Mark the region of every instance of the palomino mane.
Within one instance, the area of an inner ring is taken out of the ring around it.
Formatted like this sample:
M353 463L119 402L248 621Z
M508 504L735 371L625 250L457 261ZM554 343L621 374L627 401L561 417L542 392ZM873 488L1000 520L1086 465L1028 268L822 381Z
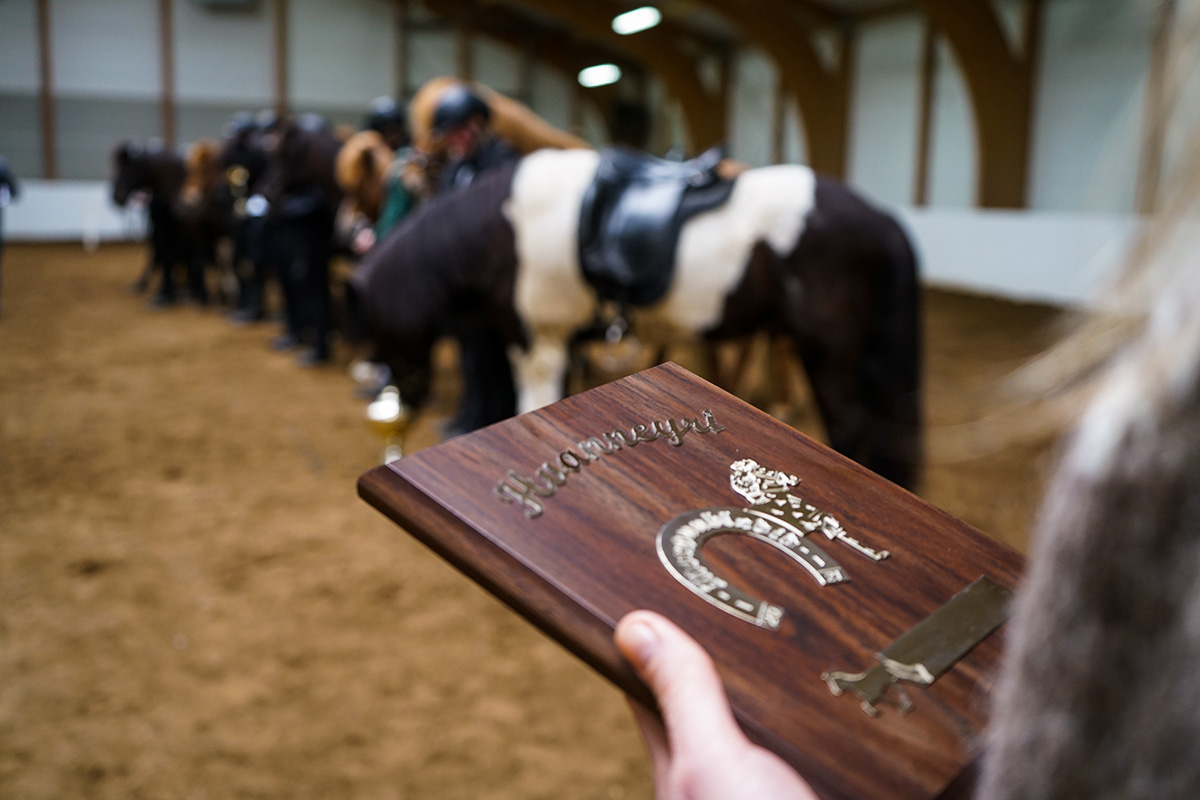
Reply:
M213 191L218 179L218 163L220 152L219 144L212 139L200 139L189 146L186 151L185 164L186 176L181 193L183 202L190 205L197 205L203 202Z
M352 213L361 213L372 223L377 223L382 202L384 178L396 156L383 139L382 135L372 129L353 134L339 150L335 161L335 174L337 182L345 195L345 207Z

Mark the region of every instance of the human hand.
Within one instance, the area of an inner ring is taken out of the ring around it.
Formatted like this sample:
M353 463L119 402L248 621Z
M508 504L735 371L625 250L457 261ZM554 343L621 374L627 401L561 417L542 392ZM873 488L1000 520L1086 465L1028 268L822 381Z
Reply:
M779 757L749 741L734 718L720 678L709 655L696 641L662 615L647 611L633 611L618 623L613 637L617 647L651 689L661 710L662 719L635 701L629 702L652 759L657 800L817 800L816 795L804 780Z
M363 227L354 234L351 244L352 251L357 255L362 256L374 246L376 239L375 233L373 229L369 227Z

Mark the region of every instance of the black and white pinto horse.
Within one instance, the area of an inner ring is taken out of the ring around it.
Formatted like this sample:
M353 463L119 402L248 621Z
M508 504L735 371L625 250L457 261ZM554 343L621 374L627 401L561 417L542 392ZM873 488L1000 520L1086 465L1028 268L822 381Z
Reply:
M892 217L879 211L844 186L797 164L750 169L736 178L725 202L696 214L682 224L666 294L651 305L630 310L630 325L648 345L700 339L720 340L768 330L789 337L808 376L831 447L902 485L915 486L922 461L919 288L916 260L905 233ZM467 189L435 198L384 238L365 259L356 276L369 324L389 361L405 403L418 408L428 394L430 351L440 320L451 312L486 316L508 344L521 413L561 399L572 336L595 321L600 301L580 267L579 234L581 208L602 157L592 150L543 150L479 178Z

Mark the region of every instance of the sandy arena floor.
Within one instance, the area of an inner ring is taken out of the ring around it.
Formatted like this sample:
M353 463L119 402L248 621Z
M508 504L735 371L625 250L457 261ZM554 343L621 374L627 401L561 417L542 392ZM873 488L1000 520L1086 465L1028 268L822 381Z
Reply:
M366 427L341 351L336 367L303 369L267 347L275 326L233 327L217 309L151 310L127 289L145 261L140 245L106 245L90 255L76 246L9 245L4 254L3 312L0 316L0 798L410 798L417 800L652 797L648 764L620 693L356 498L355 478L376 463L381 444ZM975 435L1001 376L1047 344L1054 311L943 292L927 293L927 400L932 458L923 496L992 535L1023 548L1049 456L1045 439L1000 448ZM434 443L437 420L453 411L458 386L451 351L443 352L433 407L413 435L417 447ZM820 433L802 400L787 414L799 428ZM751 385L742 393L753 402L771 403L765 389Z

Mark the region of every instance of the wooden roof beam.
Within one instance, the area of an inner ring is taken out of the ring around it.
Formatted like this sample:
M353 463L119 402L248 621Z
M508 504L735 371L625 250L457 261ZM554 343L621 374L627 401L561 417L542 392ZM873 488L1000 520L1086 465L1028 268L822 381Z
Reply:
M627 53L642 64L661 81L669 94L680 104L688 134L690 150L698 151L724 141L726 134L726 110L719 100L719 93L710 92L700 80L697 67L693 59L681 53L670 32L655 28L630 36L620 36L611 30L611 17L604 8L571 0L518 0L519 4L547 13L568 24L591 39Z
M798 107L808 148L808 162L813 168L839 178L845 175L848 132L849 74L848 55L851 41L847 32L840 61L831 67L822 60L812 40L812 33L780 4L731 0L701 0L707 5L735 23L748 38L763 49L778 67L781 85Z
M1022 53L1011 46L991 5L986 3L963 3L958 0L915 0L933 25L946 36L969 89L975 122L978 147L976 200L981 207L1023 208L1027 205L1028 175L1031 149L1034 77L1040 46L1041 0L1027 0L1027 21Z

